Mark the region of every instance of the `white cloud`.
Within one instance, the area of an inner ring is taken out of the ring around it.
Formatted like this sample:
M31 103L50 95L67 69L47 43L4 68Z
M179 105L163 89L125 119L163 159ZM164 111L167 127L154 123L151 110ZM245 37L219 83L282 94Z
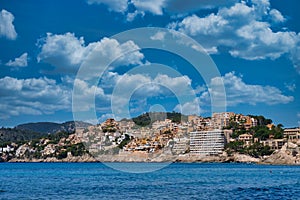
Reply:
M276 59L284 55L288 54L296 69L300 70L299 48L300 40L300 35L292 31L282 30L284 31L276 31L272 30L272 23L284 22L286 20L279 11L271 8L268 0L262 1L252 1L252 4L246 4L245 2L237 3L230 7L219 8L218 12L204 17L200 17L194 14L186 17L180 21L170 23L168 27L178 30L194 37L206 49L214 49L213 53L221 47L227 51L233 56L249 60L270 59Z
M73 82L76 86L77 90L77 103L78 107L73 107L74 111L87 111L92 107L87 101L92 99L93 104L101 110L109 108L110 104L110 94L106 94L102 88L94 86L90 86L87 82L76 79L75 83L71 77L64 77L59 84L56 80L55 80L44 77L36 78L20 79L6 76L8 77L0 78L0 118L9 118L15 116L26 114L31 115L51 114L59 110L70 111L72 110L72 92Z
M122 13L126 11L128 8L128 0L87 0L88 4L104 4L110 7L109 8L109 9L116 12L122 12Z
M297 112L297 117L299 117L300 119L300 111L298 114Z
M263 103L268 105L281 104L286 104L291 102L295 99L291 96L287 96L283 94L278 88L271 86L253 85L245 83L240 76L236 76L234 72L226 73L223 77L217 77L212 79L209 85L209 91L204 92L201 96L201 100L208 102L209 100L209 95L215 95L217 98L219 95L218 91L215 91L211 89L219 85L224 84L226 92L227 106L235 106L239 104L244 104L255 105L259 103Z
M158 31L160 32L158 32L149 38L152 40L156 40L163 41L165 37L166 33L167 32Z
M131 0L131 1L138 11L145 12L149 12L156 15L162 15L163 13L163 9L165 6L166 0Z
M286 83L284 84L287 89L292 92L294 92L296 89L296 84L292 82L290 83Z
M208 35L210 34L217 35L222 32L222 31L228 22L221 17L214 14L210 14L210 15L204 18L200 18L195 15L190 16L183 19L179 26L180 26L179 30L183 31L188 34L194 36L198 34Z
M39 41L40 45L41 51L37 58L38 62L45 62L62 69L63 70L69 71L77 70L77 67L82 63L83 59L87 56L89 52L92 47L88 48L84 46L84 41L83 37L77 38L73 33L67 33L63 35L59 35L47 33L47 37Z
M66 89L64 86L57 84L55 80L43 77L39 78L21 79L13 78L8 76L0 79L0 92L1 96L0 103L0 118L7 118L20 115L27 114L31 115L50 114L56 111L70 109L70 103L71 91Z
M172 13L173 11L174 13L191 12L196 11L202 9L207 9L216 8L222 6L229 6L237 2L239 0L200 0L202 1L188 0L183 1L181 0L168 0L166 6L166 10Z
M126 18L128 22L129 22L133 21L139 14L141 17L144 17L145 13L144 12L140 12L136 10L134 12L130 13L127 14L127 18Z
M171 77L165 74L158 74L152 77L146 74L127 74L121 75L114 73L109 74L111 80L115 80L116 82L114 85L114 90L112 94L112 105L114 113L118 118L125 118L124 111L131 105L128 103L134 104L134 108L139 111L140 107L147 108L147 98L158 97L165 99L175 97L183 103L190 101L190 99L195 98L195 94L191 87L191 81L188 77L184 76ZM132 98L135 102L130 102Z
M201 111L200 106L200 102L198 98L195 98L193 101L187 102L182 105L179 104L175 106L174 111L179 112L185 115L194 115L192 114L200 115Z
M291 51L290 58L292 61L294 66L299 73L300 73L300 41L298 41L298 45L297 43L296 47L292 48ZM300 33L297 34L298 38L300 38Z
M24 67L28 66L28 62L27 64L28 58L28 53L23 53L20 57L16 58L13 60L9 60L6 64L7 66L18 67Z
M130 0L132 1L124 0L87 0L88 4L104 4L108 6L109 10L117 12L124 13L128 10L128 5L131 4L137 9L135 11L131 13L127 13L127 17L128 21L132 21L137 14L142 14L143 16L145 12L148 12L157 15L162 15L163 13L163 9L165 6L166 0Z
M2 36L8 38L6 39L15 40L17 36L15 29L15 28L13 24L14 18L13 14L3 9L0 13L0 37Z
M283 16L278 10L274 9L273 8L270 12L270 16L273 22L278 23L284 22L286 20Z
M171 77L165 74L159 74L154 77L151 77L145 74L129 74L119 75L115 73L110 73L110 79L116 81L115 84L110 84L116 86L117 84L118 93L113 93L119 98L127 96L128 92L132 91L137 93L135 94L142 98L145 97L153 96L162 94L166 96L171 94L169 93L174 93L179 96L183 96L194 95L193 91L191 87L191 82L192 82L190 78L186 76L176 77ZM141 90L137 90L141 88Z
M139 52L139 48L134 42L130 41L121 44L117 40L108 38L104 38L98 42L94 42L90 43L86 46L83 37L78 38L72 33L66 33L62 35L59 35L48 33L46 38L39 41L40 46L41 50L37 58L39 62L44 61L42 62L48 63L56 67L58 72L72 73L76 73L79 67L84 61L89 61L86 59L94 59L87 56L93 51L97 51L98 56L102 56L108 59L114 59L119 57L115 64L119 65L142 64L143 54Z
M109 113L108 114L104 114L99 117L97 121L97 123L101 123L105 121L110 118L114 118L115 119L114 115Z
M74 84L75 89L76 87L76 93L73 94L73 103L75 98L76 100L76 104L73 104L73 111L87 111L94 107L95 106L96 108L95 100L107 102L110 100L110 95L106 95L103 89L99 87L95 86L91 86L85 81L79 79L75 79Z
M203 1L188 0L184 1L180 0L87 0L87 4L103 4L107 5L109 10L125 14L127 15L127 21L133 21L136 16L140 14L143 16L147 13L150 13L154 15L162 15L166 12L173 15L177 13L177 16L182 15L179 13L189 13L197 11L197 10L214 8L222 6L229 6L237 2L239 0L201 0ZM128 12L130 5L133 11Z

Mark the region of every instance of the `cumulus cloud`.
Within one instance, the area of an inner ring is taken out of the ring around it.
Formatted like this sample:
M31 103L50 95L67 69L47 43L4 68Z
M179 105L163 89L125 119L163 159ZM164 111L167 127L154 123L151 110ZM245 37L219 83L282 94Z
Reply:
M286 104L291 102L295 99L291 96L287 96L282 93L278 88L271 86L254 85L248 84L243 81L241 76L237 76L234 72L230 72L221 77L217 77L212 79L209 85L209 90L203 93L200 98L203 102L207 102L209 99L209 95L213 95L218 96L218 91L214 91L212 88L219 85L224 84L226 92L227 106L235 106L240 104L244 104L255 105L261 103L269 105L280 104Z
M166 33L167 32L158 31L160 32L158 32L149 38L152 40L156 40L163 41L165 37Z
M282 31L274 31L272 28L272 23L284 22L285 20L279 10L271 9L269 0L261 1L251 0L252 4L246 4L245 2L237 3L230 7L220 7L217 13L210 14L204 17L200 17L194 14L186 17L180 21L170 23L168 27L178 30L192 36L200 42L204 47L206 49L214 48L215 49L221 49L218 47L226 47L225 49L233 56L249 60L270 59L276 59L284 55L288 54L294 64L295 68L299 69L299 51L300 35L295 32L286 30Z
M196 98L192 101L186 102L182 105L179 104L175 106L174 111L179 112L185 115L194 115L192 114L201 115L199 114L203 111L200 108L200 102L198 98Z
M130 103L136 107L143 106L147 106L146 99L148 98L159 97L164 99L173 97L181 99L184 103L195 97L194 92L191 87L191 81L187 76L182 76L172 77L166 74L158 74L152 77L146 74L127 74L121 75L114 73L113 75L112 73L108 76L115 76L114 78L110 78L116 81L112 95L112 106L114 113L117 117L122 118L127 117L124 113L130 105ZM132 100L136 101L139 103L129 102Z
M165 6L166 0L131 0L132 4L135 6L138 11L145 12L149 12L156 15L162 15L163 13L163 9Z
M3 9L0 13L0 37L6 37L7 39L14 40L17 38L17 34L15 30L15 28L13 24L14 18L13 14Z
M210 15L204 18L201 18L195 15L190 16L183 19L179 26L181 27L178 29L189 34L190 35L194 36L200 34L207 35L214 34L212 35L217 35L222 32L224 28L228 22L226 20L219 16L214 14L210 14Z
M203 9L209 9L216 8L222 6L229 6L237 2L239 0L201 0L203 1L187 0L184 1L180 0L87 0L88 4L102 4L107 5L109 10L112 11L122 13L127 15L127 21L133 21L136 16L140 14L142 17L146 13L150 13L154 15L162 15L166 12L172 15L175 14L187 13L191 13ZM133 11L129 11L129 7L133 9Z
M13 60L9 60L5 65L13 67L24 67L28 66L28 53L23 53L20 57L16 58Z
M47 77L24 79L19 79L7 76L0 79L0 92L1 96L0 103L0 109L1 111L0 118L8 118L12 116L16 116L25 114L34 115L46 114L50 114L56 111L61 110L70 109L70 90L67 90L64 86L57 84L56 80L45 78Z
M128 0L87 0L88 4L104 4L108 6L110 10L117 12L125 12L127 10L128 6Z
M281 13L281 12L275 9L272 9L269 14L270 14L270 16L273 22L278 23L284 22L286 20L282 14Z
M94 51L97 51L99 57L103 56L107 59L113 59L120 57L116 62L117 65L142 64L143 54L139 52L139 48L134 42L130 41L121 44L117 40L108 38L104 38L97 42L89 43L86 47L83 37L78 38L72 33L67 33L60 35L48 33L46 38L41 39L39 42L39 46L41 50L37 58L38 62L43 62L48 63L56 67L58 72L76 73L80 65L89 58L88 55Z
M191 12L196 11L202 9L210 9L219 7L224 6L229 6L237 2L239 0L200 0L202 1L188 0L183 1L181 0L169 0L168 2L167 0L166 10L170 12L178 13L187 12Z
M107 103L110 99L110 95L106 95L103 89L99 87L95 86L90 86L88 82L79 79L75 79L74 84L75 89L76 87L76 93L73 93L73 101L76 100L76 104L73 104L73 111L87 111L96 106L95 103L95 99L97 99L97 101L103 101Z
M108 109L110 105L110 94L106 94L102 88L95 86L91 86L86 81L75 79L68 77L63 78L59 84L56 80L44 77L36 78L20 79L7 76L0 79L0 119L8 118L25 114L32 115L52 114L53 113L61 110L68 111L72 111L72 88L74 83L77 89L77 103L78 107L73 107L74 111L88 111L91 107L87 100L92 99L93 103L98 102L95 106L106 106Z

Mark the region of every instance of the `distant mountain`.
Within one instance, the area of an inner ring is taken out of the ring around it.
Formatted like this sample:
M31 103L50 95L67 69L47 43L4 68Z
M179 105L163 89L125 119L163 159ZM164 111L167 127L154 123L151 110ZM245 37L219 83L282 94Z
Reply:
M68 122L61 123L45 122L29 123L23 124L16 126L16 129L29 131L41 133L46 134L51 134L63 131L64 132L70 133L75 131L76 126L84 128L93 125L85 122L78 122L70 121Z
M47 135L45 134L39 133L26 130L22 130L15 128L0 128L0 143L2 146L2 143L9 143L14 142L27 141L38 138L42 138L40 137Z
M29 123L17 125L16 127L12 128L0 128L0 144L4 142L4 143L9 142L14 142L27 141L40 138L45 136L49 134L53 134L59 132L73 133L74 132L76 127L80 127L85 128L92 125L92 124L87 123L83 122L78 122L70 121L68 122L61 123L45 122Z

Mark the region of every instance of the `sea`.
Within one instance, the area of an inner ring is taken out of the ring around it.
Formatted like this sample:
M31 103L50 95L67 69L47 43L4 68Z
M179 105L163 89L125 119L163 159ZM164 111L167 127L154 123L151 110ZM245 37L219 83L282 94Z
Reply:
M281 199L300 199L300 166L259 165L253 164L211 163L172 163L167 165L163 165L159 163L117 163L115 167L105 163L0 163L0 199L82 199L99 199L104 200L119 199L117 200L154 199L219 199Z

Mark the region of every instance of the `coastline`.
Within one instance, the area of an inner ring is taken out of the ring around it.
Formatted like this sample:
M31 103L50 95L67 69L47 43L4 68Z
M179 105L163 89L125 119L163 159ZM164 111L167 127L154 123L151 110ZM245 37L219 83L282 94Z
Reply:
M237 153L231 156L221 156L191 157L187 158L167 159L163 160L159 159L132 159L126 158L120 159L120 156L118 159L111 157L109 160L108 158L100 160L93 157L87 154L83 156L79 156L75 157L74 156L70 156L64 159L58 159L53 157L45 159L20 159L14 158L6 162L9 163L91 163L91 162L95 163L99 162L104 163L162 163L166 162L175 163L243 163L247 164L270 165L281 165L300 166L300 162L296 162L291 160L283 159L278 159L274 160L270 157L266 158L255 158L248 155Z

